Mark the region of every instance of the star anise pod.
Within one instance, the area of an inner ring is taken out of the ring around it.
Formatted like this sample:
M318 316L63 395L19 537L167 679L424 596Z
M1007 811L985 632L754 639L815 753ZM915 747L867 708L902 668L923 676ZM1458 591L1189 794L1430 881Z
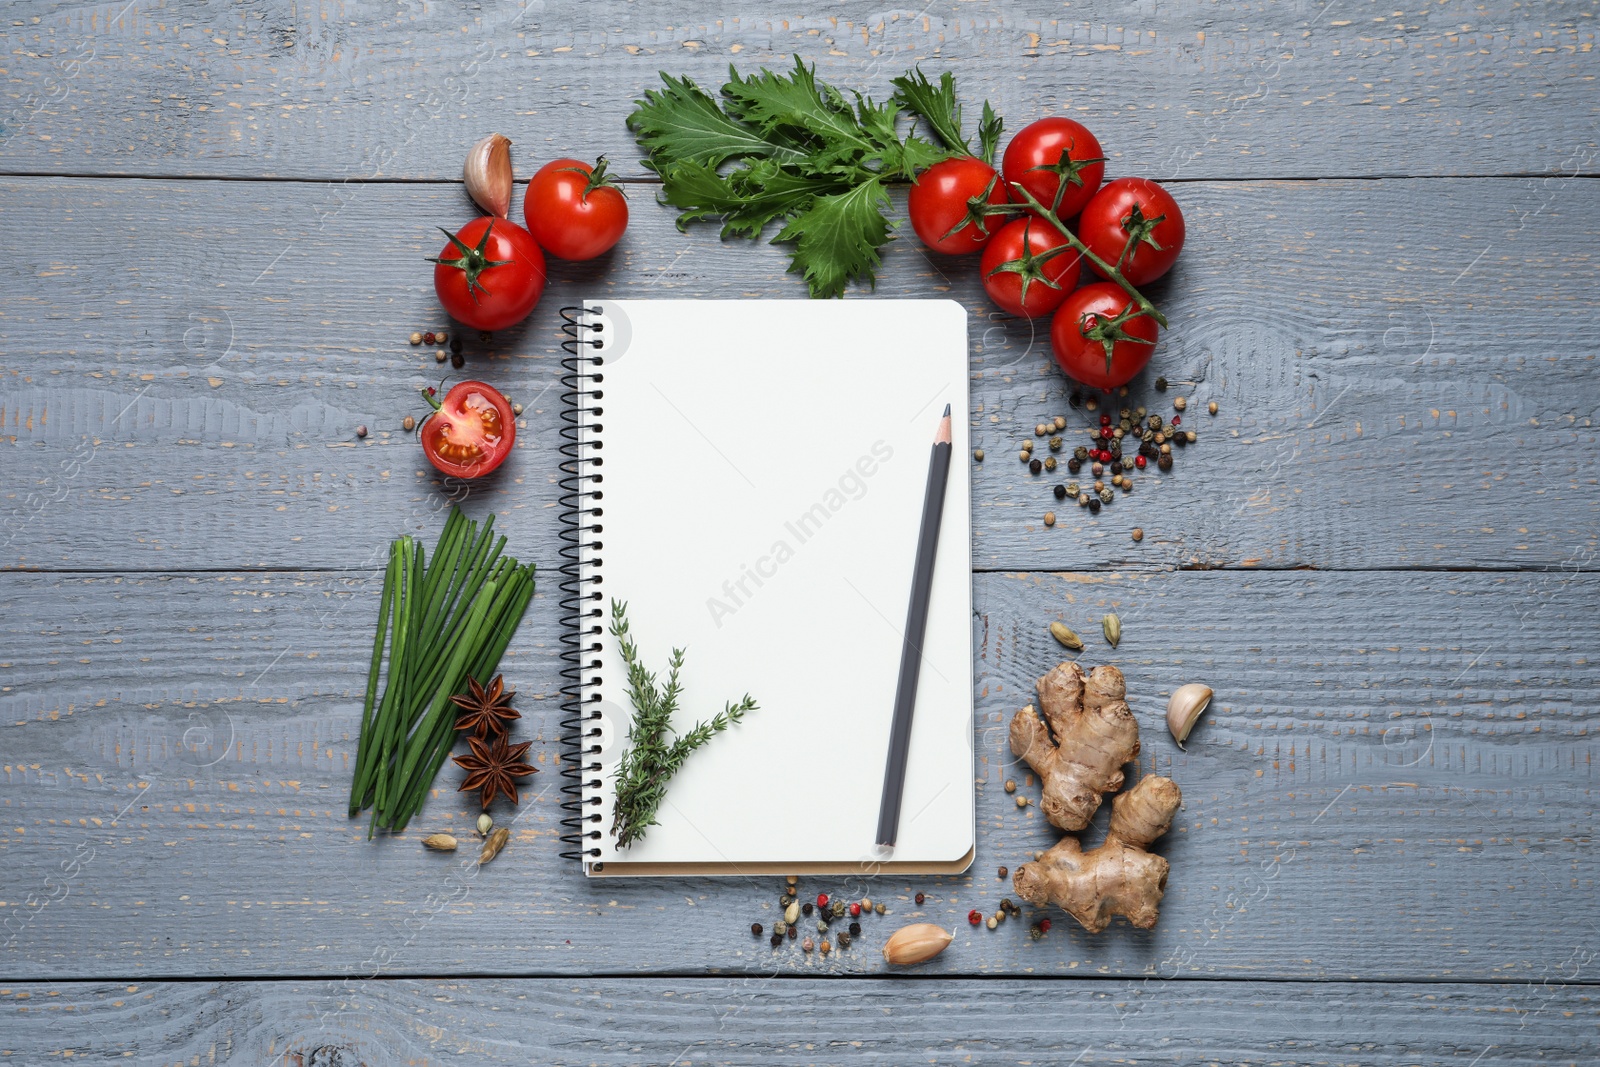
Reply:
M471 730L474 735L481 738L504 735L508 732L510 722L521 717L520 713L510 706L516 691L503 689L503 676L497 675L486 689L473 679L468 678L470 695L455 695L449 699L465 712L456 723L456 730Z
M504 794L515 805L520 801L516 780L536 774L538 770L523 759L532 742L527 741L512 745L503 734L488 740L469 734L470 754L453 757L455 763L469 772L458 791L480 790L481 806L486 810L497 795Z

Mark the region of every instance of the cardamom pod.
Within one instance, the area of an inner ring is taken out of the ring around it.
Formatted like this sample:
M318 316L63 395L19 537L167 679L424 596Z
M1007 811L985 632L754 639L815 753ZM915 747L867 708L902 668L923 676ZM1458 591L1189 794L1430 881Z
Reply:
M479 866L489 863L502 851L509 839L509 827L499 827L492 832L483 845L478 861Z
M1169 699L1167 718L1169 730L1180 748L1184 750L1184 742L1202 713L1206 710L1213 695L1212 689L1200 683L1191 683L1178 687Z
M790 925L796 924L800 915L800 907L797 901L791 901L788 905L784 913L784 920Z
M427 848L440 851L452 851L456 850L458 843L454 836L444 833L436 833L423 838L421 843Z
M481 837L486 837L493 828L494 824L492 817L487 813L479 815L476 824L477 831Z
M1059 621L1050 622L1049 630L1053 637L1063 646L1070 650L1077 651L1082 651L1084 646L1080 637L1071 629Z
M1105 638L1113 648L1117 647L1120 641L1121 633L1121 626L1119 617L1114 613L1109 613L1103 618L1102 627Z
M938 955L953 939L953 933L936 924L920 923L905 926L894 932L885 943L883 953L885 960L891 965L912 965L927 961Z

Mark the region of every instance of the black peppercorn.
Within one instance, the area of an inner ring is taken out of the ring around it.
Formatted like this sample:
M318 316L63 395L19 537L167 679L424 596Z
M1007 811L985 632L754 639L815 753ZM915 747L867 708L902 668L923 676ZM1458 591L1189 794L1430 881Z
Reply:
M771 946L775 948L781 945L784 936L774 933L769 940Z
M1091 497L1088 506L1091 513L1097 514L1101 509L1101 501L1097 498Z
M808 916L812 915L814 907L812 903L808 902L802 903L801 910L803 915Z
M1031 459L1028 465L1031 474L1037 475L1042 471L1043 467L1042 461L1038 459Z
M915 893L915 903L919 906L923 905L925 898L924 894L921 892Z
M753 936L760 936L763 932L763 926L759 922L751 924L751 932Z
M861 923L852 921L850 924L848 929L851 936L858 936L861 932Z
M1180 447L1186 446L1187 442L1187 437L1181 432L1173 435L1172 441Z
M787 935L790 940L795 940L797 937L797 927L792 925L788 927Z
M450 348L453 353L461 354L463 345L461 340L459 337L451 338L450 344Z
M1166 391L1168 384L1167 379L1163 376L1159 376L1155 382L1155 388L1159 391Z
M1164 453L1159 456L1158 462L1158 466L1161 471L1170 471L1173 465L1172 456L1168 453Z
M1074 391L1070 394L1069 401L1070 406L1074 408L1079 408L1082 404L1082 396L1078 391Z
M837 939L837 944L840 949L844 949L849 947L851 943L851 935L846 932L839 932Z
M1076 457L1068 460L1066 465L1069 471L1074 474L1078 473L1081 469L1082 461Z
M1114 475L1120 475L1123 471L1123 466L1119 459L1112 462L1110 466L1110 472Z
M1122 449L1121 442L1115 440L1110 443L1110 447L1107 450L1115 460L1119 460L1122 455Z
M1059 484L1054 487L1053 492L1055 499L1060 500L1064 499L1067 494L1066 489L1064 485Z

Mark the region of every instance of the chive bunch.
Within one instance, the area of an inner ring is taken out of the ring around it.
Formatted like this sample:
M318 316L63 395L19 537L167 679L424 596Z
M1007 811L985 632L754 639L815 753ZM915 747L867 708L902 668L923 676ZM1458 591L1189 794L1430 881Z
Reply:
M501 554L506 538L493 536L493 515L480 526L453 507L429 563L421 546L406 534L391 545L366 691L349 811L352 817L370 807L373 811L369 830L401 831L421 806L454 741L456 714L450 697L466 691L468 677L490 678L534 594L534 567ZM376 697L386 660L387 676L381 700Z

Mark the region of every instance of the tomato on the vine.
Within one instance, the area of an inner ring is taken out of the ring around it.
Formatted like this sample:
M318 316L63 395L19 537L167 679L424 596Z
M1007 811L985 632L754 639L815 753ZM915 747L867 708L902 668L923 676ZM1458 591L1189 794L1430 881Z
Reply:
M1004 213L991 207L1007 202L1006 192L994 168L972 156L956 156L938 162L919 174L909 190L908 212L913 228L925 245L934 250L950 254L975 253L987 243L997 227L993 217Z
M510 404L498 390L482 382L469 380L455 384L440 402L432 388L422 394L434 410L421 425L420 438L426 457L443 474L469 479L488 474L497 468L510 452L515 440L515 420Z
M1118 267L1129 284L1139 286L1152 282L1167 272L1178 257L1184 243L1186 228L1182 214L1171 194L1154 180L1129 177L1111 181L1092 198L1082 212L1079 234L1085 246L1106 262Z
M1060 232L1047 222L1029 215L1007 223L984 248L980 269L983 284L992 301L1010 314L1030 318L1048 314L1066 300L1078 277L1080 255Z
M1020 130L1009 143L1003 155L1002 168L1007 189L1018 183L1047 208L1052 208L1063 221L1077 215L1098 189L1103 179L1105 159L1099 142L1087 128L1074 120L1058 116L1039 119Z
M629 213L625 196L607 175L605 158L601 155L594 166L575 159L565 158L552 161L540 169L530 181L524 203L526 227L546 251L560 259L581 261L595 258L614 246L626 230Z
M513 222L484 215L466 224L454 236L445 231L450 243L434 258L434 285L441 304L451 316L470 328L491 331L507 328L523 320L540 300L546 283L545 257L531 234Z
M1055 359L1066 374L1085 385L1108 390L1126 384L1148 364L1159 332L1156 321L1141 309L1121 287L1110 282L1099 282L1086 285L1070 295L1052 320L1051 339Z

